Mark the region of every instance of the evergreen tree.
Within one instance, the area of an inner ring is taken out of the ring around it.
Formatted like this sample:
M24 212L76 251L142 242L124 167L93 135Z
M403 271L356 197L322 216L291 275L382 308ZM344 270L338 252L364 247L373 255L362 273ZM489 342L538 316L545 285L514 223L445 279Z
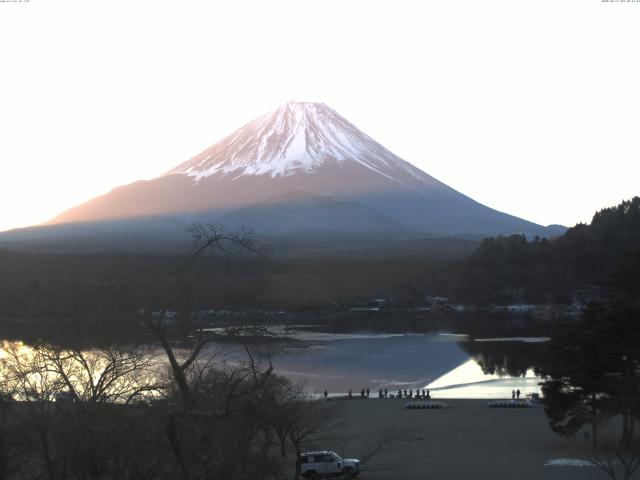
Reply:
M579 322L562 325L554 335L548 346L549 356L541 373L544 378L542 388L545 399L545 409L552 429L558 433L571 436L587 423L592 427L594 445L597 441L597 426L604 419L618 416L622 419L621 438L622 444L628 446L633 443L635 435L635 425L640 417L640 254L627 254L617 271L612 277L610 298L606 304L593 304L586 308Z
M544 398L544 405L551 429L558 434L565 436L574 436L583 426L590 425L593 444L597 444L598 425L603 421L606 415L607 370L605 349L599 334L600 329L599 324L604 312L604 306L594 304L589 306L578 324L563 323L554 334L548 345L548 357L540 373L544 380L541 385Z

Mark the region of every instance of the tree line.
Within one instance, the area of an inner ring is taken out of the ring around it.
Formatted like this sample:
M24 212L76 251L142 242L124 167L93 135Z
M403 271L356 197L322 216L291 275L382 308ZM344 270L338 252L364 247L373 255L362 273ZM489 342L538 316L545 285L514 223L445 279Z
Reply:
M606 299L587 305L578 321L559 323L547 347L547 356L539 373L543 376L542 388L545 408L551 429L564 436L583 435L593 446L588 452L593 464L613 478L629 479L640 467L640 433L637 428L640 417L640 254L626 253L610 280L611 289Z
M478 248L463 264L460 272L452 287L452 294L461 299L476 303L492 303L525 302L531 303L550 302L571 303L574 292L584 286L588 290L594 287L609 287L611 277L626 260L626 256L640 253L640 197L635 197L614 207L603 209L595 214L590 224L578 224L559 237L549 239L536 237L530 241L522 235L515 235L485 239Z
M137 302L112 286L116 283L139 284L152 281L165 305L173 310L224 308L329 309L382 297L398 305L414 305L423 303L427 295L446 296L457 302L469 304L544 303L571 303L580 289L589 295L593 288L608 288L610 277L626 254L640 251L640 197L635 197L616 206L598 211L589 225L579 224L557 238L527 238L522 235L500 236L483 240L472 254L463 258L435 259L427 257L313 258L270 258L266 256L213 256L202 259L194 267L195 273L177 289L173 283L177 267L189 258L184 255L139 255L114 253L71 255L34 254L0 251L0 317L37 318L68 318L78 322L90 318L127 322Z

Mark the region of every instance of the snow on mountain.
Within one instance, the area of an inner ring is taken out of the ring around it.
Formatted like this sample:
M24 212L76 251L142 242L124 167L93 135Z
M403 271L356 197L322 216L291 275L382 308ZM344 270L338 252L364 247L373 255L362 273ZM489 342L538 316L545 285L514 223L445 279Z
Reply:
M224 139L188 161L171 170L167 174L186 174L198 181L204 178L213 176L237 178L246 175L264 175L273 178L290 176L299 173L313 173L323 166L336 165L346 162L355 162L377 174L407 186L422 190L416 180L428 186L439 182L394 154L375 141L323 103L297 102L288 102L277 109L252 121Z
M247 228L260 226L263 231L290 231L295 228L310 230L317 228L366 231L389 230L399 237L406 237L408 232L448 236L480 236L517 233L543 236L548 234L544 227L490 208L449 187L392 153L323 103L288 102L275 110L248 123L214 145L156 179L136 182L118 188L62 213L49 223L88 222L132 218L173 217L185 222L225 220L233 224L248 222ZM306 192L308 201L299 196L287 196L292 192ZM268 199L279 198L277 206Z

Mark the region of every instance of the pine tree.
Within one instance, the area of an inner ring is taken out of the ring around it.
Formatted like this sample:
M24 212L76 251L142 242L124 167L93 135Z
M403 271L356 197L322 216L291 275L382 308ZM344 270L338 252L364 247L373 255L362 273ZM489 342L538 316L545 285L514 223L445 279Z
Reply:
M545 409L552 431L564 436L573 436L584 426L591 426L593 445L597 444L598 426L606 417L608 371L604 346L599 335L599 325L605 310L604 306L593 304L586 309L581 320L576 324L565 323L559 327L548 344L548 356L540 373L543 377L542 388Z

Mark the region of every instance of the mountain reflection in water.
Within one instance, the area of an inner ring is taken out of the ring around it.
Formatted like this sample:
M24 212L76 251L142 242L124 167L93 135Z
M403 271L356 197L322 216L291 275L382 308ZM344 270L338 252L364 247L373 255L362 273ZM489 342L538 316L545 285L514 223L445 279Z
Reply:
M429 388L434 396L452 398L502 398L511 396L511 391L519 389L523 395L539 391L534 370L541 364L545 338L530 340L526 338L508 339L490 339L494 341L476 341L464 335L422 334L380 334L359 332L352 335L342 333L334 336L324 333L314 341L313 336L305 333L305 339L310 343L304 348L290 349L274 359L275 371L305 385L309 393L320 393L326 389L330 394L344 394L351 388L355 395L363 388L367 388L376 393L379 387L395 393L399 389Z

